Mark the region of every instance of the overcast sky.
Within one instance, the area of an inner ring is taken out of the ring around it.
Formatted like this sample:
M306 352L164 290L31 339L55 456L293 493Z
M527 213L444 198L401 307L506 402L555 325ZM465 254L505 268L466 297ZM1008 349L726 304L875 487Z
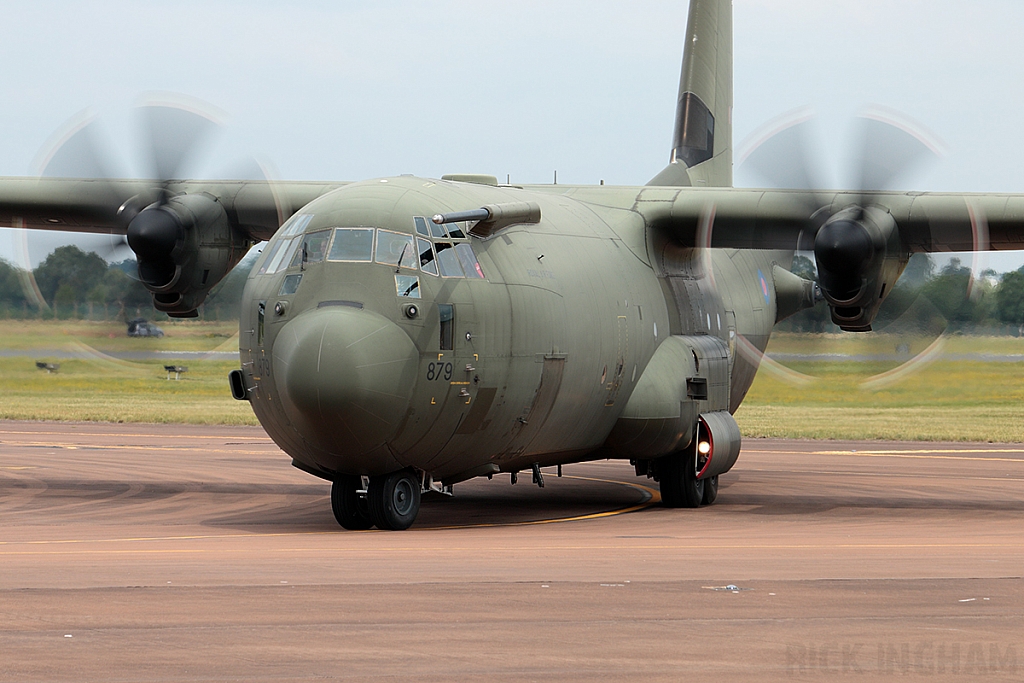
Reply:
M687 9L687 2L620 0L487 2L460 0L173 2L62 2L5 0L0 11L4 33L0 48L0 175L26 175L51 136L87 108L101 116L120 155L128 157L134 140L127 112L142 92L171 90L210 102L225 113L228 126L205 171L225 175L248 153L271 161L279 178L345 180L406 173L429 176L453 172L489 173L518 182L549 182L555 169L565 183L643 184L667 162ZM848 119L870 103L896 109L941 139L948 153L940 165L915 179L915 189L1024 192L1024 59L1019 42L1024 2L1009 0L829 0L735 0L735 143L779 114L810 104L821 116L826 164L841 169ZM826 183L843 182L839 169ZM990 261L999 271L1011 262ZM0 235L0 256L9 247Z

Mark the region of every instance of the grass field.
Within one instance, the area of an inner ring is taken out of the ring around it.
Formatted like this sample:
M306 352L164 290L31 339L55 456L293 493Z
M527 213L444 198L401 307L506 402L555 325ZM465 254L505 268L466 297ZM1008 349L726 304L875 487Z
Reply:
M736 416L745 436L812 438L1024 442L1024 362L990 362L975 360L946 360L940 355L908 362L904 359L863 362L834 360L800 361L764 365ZM824 338L809 335L781 334L772 338L768 353L873 355L882 354L894 355L896 343L909 342L912 354L923 352L934 340L906 340L877 335L834 335ZM1024 355L1024 340L1005 337L947 336L931 348L942 354Z
M938 358L905 364L895 359L866 362L842 361L801 361L764 365L736 417L746 437L1024 442L1024 362L949 361ZM173 322L162 326L168 335L161 339L128 339L121 324L11 321L0 321L0 349L24 350L26 354L0 357L0 419L27 419L224 424L257 424L249 405L231 399L225 377L237 361L190 360L182 362L190 368L180 381L167 381L162 361L129 362L103 357L103 351L146 350L198 351L237 350L236 326L228 323ZM879 336L847 335L818 338L806 335L781 334L774 337L768 352L791 353L893 354L896 340ZM944 353L1024 354L1024 339L950 336L937 347ZM59 373L49 374L36 369L34 360L48 360L38 350L83 349L95 351L89 360L62 360ZM911 352L920 353L932 340L912 341Z
M129 362L104 356L108 351L237 351L237 323L177 322L160 323L166 334L164 338L128 338L123 323L11 321L0 321L0 348L26 353L0 358L0 418L54 420L210 424L258 424L248 404L230 397L226 374L238 366L238 361L195 360L175 361L172 355L165 360ZM46 351L72 351L89 353L90 358L77 360L48 358ZM178 380L167 380L163 364L183 364L190 369ZM59 362L59 372L52 374L36 369L35 360Z

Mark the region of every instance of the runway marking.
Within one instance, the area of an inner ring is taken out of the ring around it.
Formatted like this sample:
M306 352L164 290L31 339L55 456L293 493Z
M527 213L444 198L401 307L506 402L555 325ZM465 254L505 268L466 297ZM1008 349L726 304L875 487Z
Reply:
M1024 456L1024 449L972 449L960 451L952 451L948 449L940 450L888 450L858 451L854 452L838 450L822 451L809 451L801 453L779 450L746 450L747 454L755 453L779 455L830 455L851 457L917 459L975 461L1008 462L1024 464L1024 458L990 457L951 455L937 455L941 453L1018 453Z
M660 492L655 489L639 484L614 480L568 475L563 478L585 481L615 484L639 490L647 496L644 500L637 504L625 508L573 516L505 523L500 522L445 526L437 527L420 527L418 531L427 531L480 528L511 527L528 526L597 519L631 513L651 506L661 502ZM367 530L372 533L380 530Z
M947 482L951 481L950 476L946 474L900 473L895 474L891 472L881 471L836 470L760 468L743 467L741 471L745 473L765 473L775 475L808 474L821 475L833 475L857 477L879 477L891 480L897 478L911 478L916 480L933 479ZM1023 481L1018 477L1004 476L1000 477L965 475L957 475L957 481L987 481L1013 483Z
M0 441L2 444L13 447L40 447L70 450L124 450L170 452L190 452L236 454L266 454L268 451L255 451L235 449L216 449L198 446L190 447L156 446L112 444L103 445L95 444L84 444L75 442L23 441L16 442ZM274 444L270 443L274 449L279 448Z
M622 508L566 517L561 517L505 523L502 522L415 528L411 530L420 532L461 529L528 526L597 519L626 514L652 506L660 502L661 498L658 490L639 484L608 479L567 475L563 478L619 485L638 490L646 497L639 503ZM151 537L132 537L109 539L64 539L24 541L0 541L0 546L29 545L55 545L97 543L121 543L177 541L312 536L335 536L341 533L347 535L373 533L383 533L379 530L373 529L364 531L321 531L274 533L230 534L221 534ZM43 551L35 552L11 552L0 550L0 555L33 554L49 554ZM102 553L107 551L77 551ZM58 554L65 551L49 551Z
M326 552L378 554L441 552L445 553L460 552L478 553L482 551L494 552L557 551L618 551L633 552L637 551L680 550L692 551L709 550L887 550L1017 549L1024 548L1022 543L906 544L864 543L858 544L707 544L688 541L670 545L548 545L445 546L357 547L317 547L269 549L275 553L294 553L309 552L322 554ZM0 556L99 555L122 554L236 554L253 552L251 548L217 549L182 548L178 549L48 550L0 551ZM316 532L310 535L336 535L336 532ZM270 534L270 536L287 536L304 534Z
M96 437L145 438L166 439L168 435L134 433L80 432L74 436L87 437ZM66 437L70 436L69 431L40 431L30 430L26 431L10 430L0 430L0 434L21 435L53 435ZM240 436L185 435L180 438L222 440L229 438L244 438ZM244 436L245 439L264 441L268 443L274 443L269 437L253 436ZM186 428L190 425L180 425Z

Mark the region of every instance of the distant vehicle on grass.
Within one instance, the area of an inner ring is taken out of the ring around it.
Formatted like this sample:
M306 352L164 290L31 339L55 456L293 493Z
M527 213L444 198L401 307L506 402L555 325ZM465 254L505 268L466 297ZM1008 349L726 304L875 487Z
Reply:
M129 321L127 324L127 333L129 337L164 337L164 331L155 324L149 322L142 318L138 318Z

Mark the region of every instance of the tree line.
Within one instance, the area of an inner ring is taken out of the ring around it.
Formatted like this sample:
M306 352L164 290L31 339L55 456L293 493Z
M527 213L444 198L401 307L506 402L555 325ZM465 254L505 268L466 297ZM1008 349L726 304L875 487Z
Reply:
M931 331L1009 333L1024 337L1024 268L1000 275L989 269L973 281L970 268L955 257L937 271L933 258L927 254L915 254L879 313L875 328L898 332ZM39 306L26 271L0 259L0 318L72 318L125 321L134 318L162 319L167 317L153 308L151 295L138 280L135 260L109 264L96 254L71 245L59 247L31 271L45 306ZM243 287L257 256L255 249L213 290L199 313L206 319L237 319ZM801 332L839 332L830 321L829 310L823 303L781 322L778 329ZM813 260L797 254L791 271L799 276L816 281L817 275Z
M919 253L912 256L905 271L879 311L874 328L899 333L926 332L936 333L944 330L949 332L1024 335L1024 267L1001 275L992 270L984 270L977 279L972 278L971 268L955 257L938 270L930 254ZM828 307L822 303L779 324L778 329L801 332L839 332L838 328L831 323ZM793 272L806 279L818 281L814 261L798 254L794 259Z
M83 251L73 244L58 248L44 259L31 273L0 259L0 318L39 318L113 320L126 321L135 318L166 319L166 315L153 309L152 296L137 278L137 264L132 260L109 264L97 254ZM255 259L255 252L243 260L212 292L200 310L200 317L207 319L237 319L242 290ZM38 304L40 296L45 305Z

